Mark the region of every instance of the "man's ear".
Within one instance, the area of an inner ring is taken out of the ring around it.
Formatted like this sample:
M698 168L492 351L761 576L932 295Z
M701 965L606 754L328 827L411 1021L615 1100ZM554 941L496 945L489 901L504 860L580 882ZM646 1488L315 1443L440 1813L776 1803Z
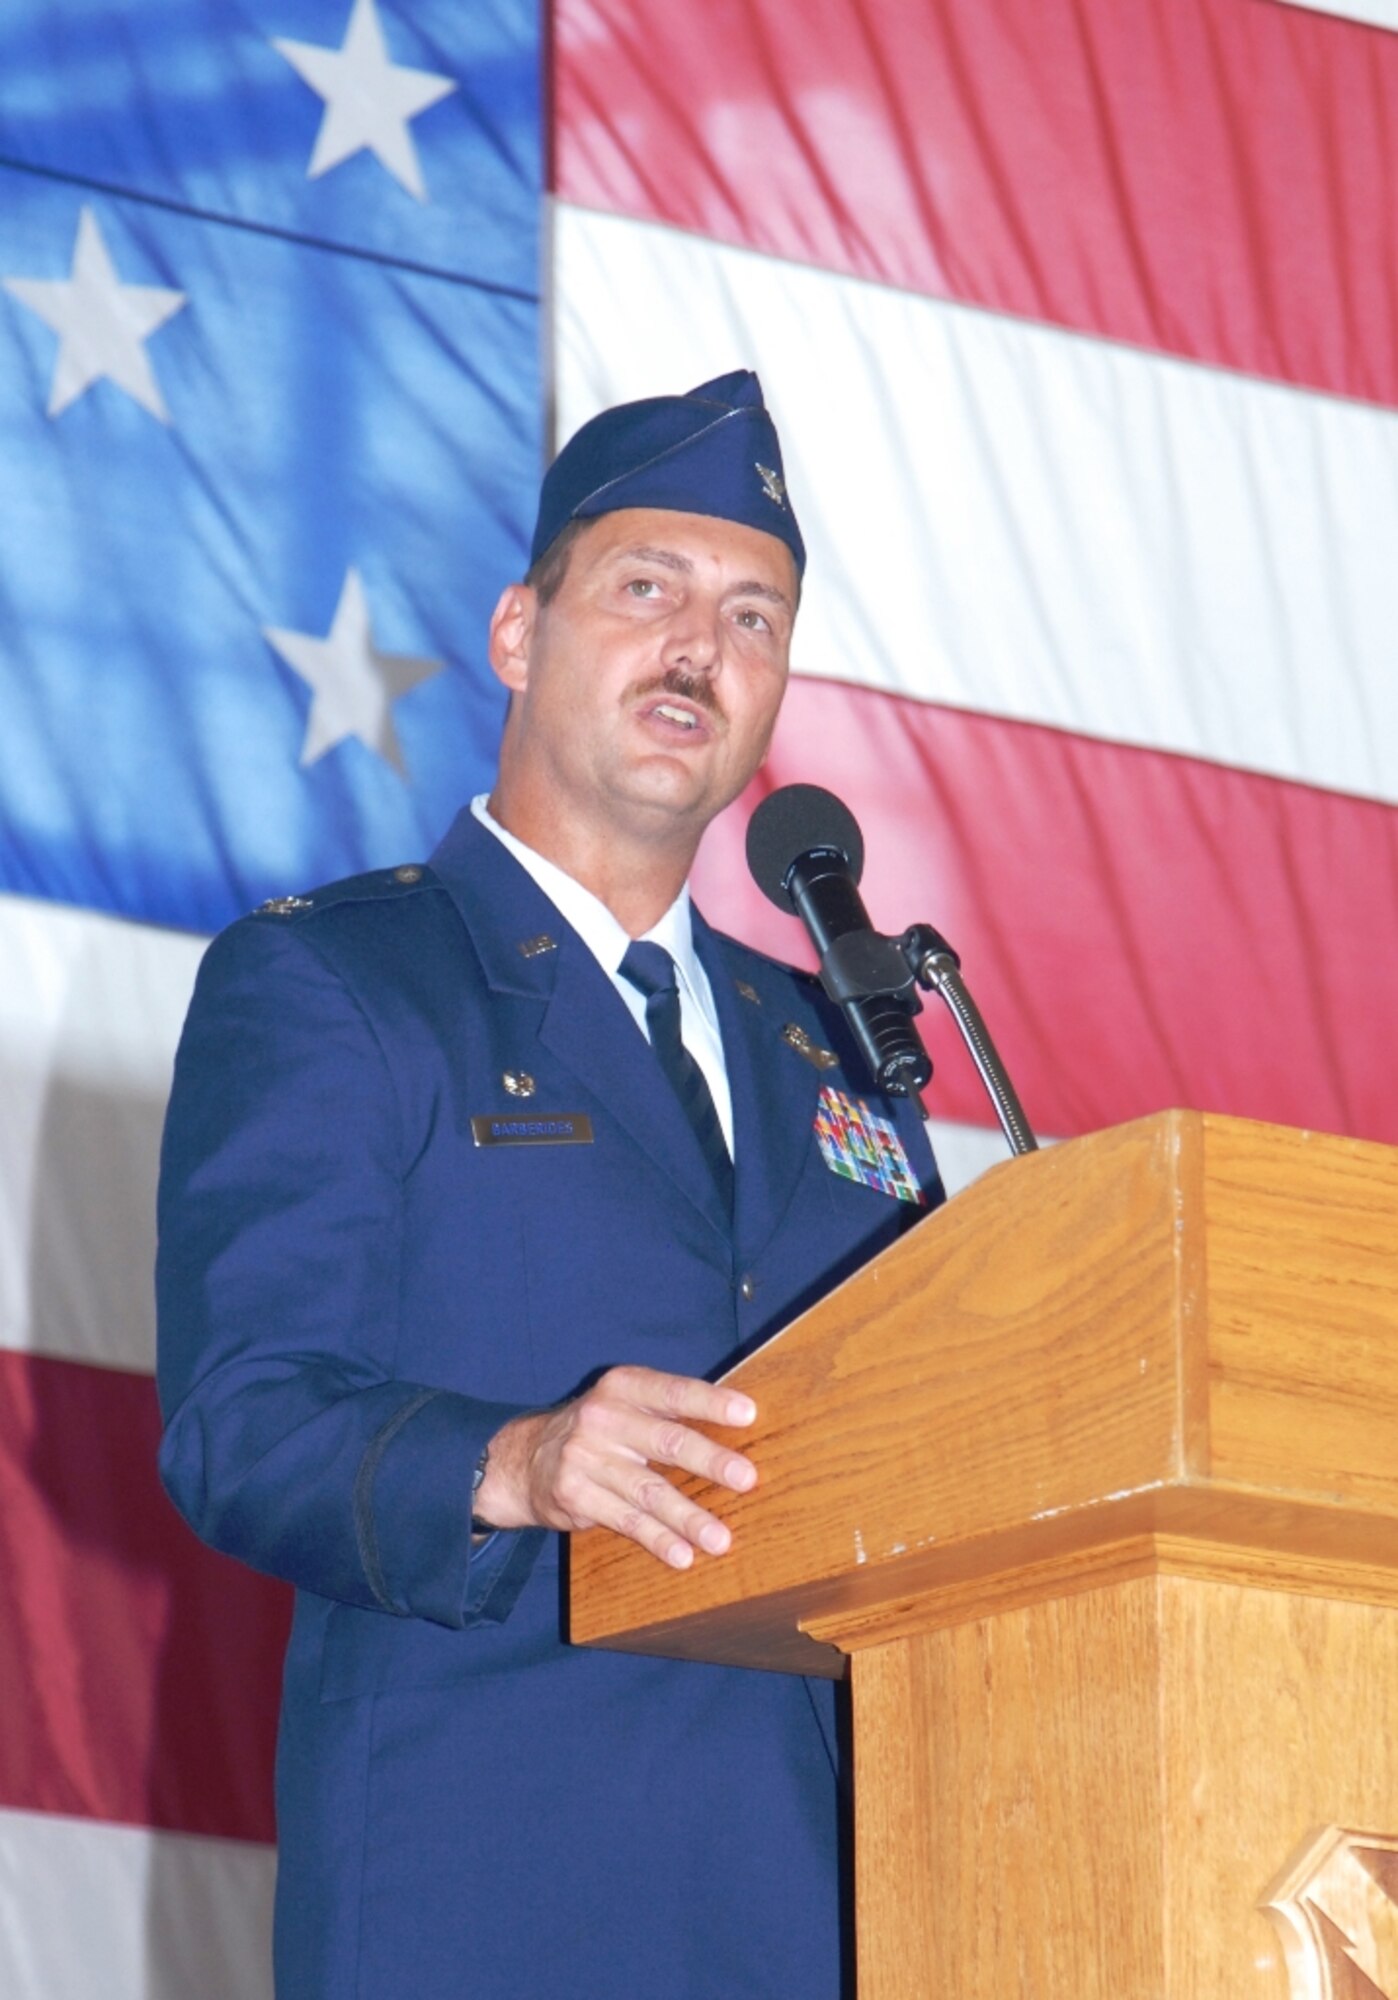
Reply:
M513 583L503 590L490 621L488 643L488 659L494 673L512 693L523 691L527 685L530 645L539 610L536 590L523 583Z

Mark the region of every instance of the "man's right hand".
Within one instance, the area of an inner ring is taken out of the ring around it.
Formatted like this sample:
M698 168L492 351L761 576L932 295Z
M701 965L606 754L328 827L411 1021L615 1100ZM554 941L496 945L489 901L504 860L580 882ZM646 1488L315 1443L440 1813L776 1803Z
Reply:
M749 1397L735 1390L642 1367L612 1367L586 1393L563 1405L515 1418L491 1439L485 1476L472 1502L475 1515L499 1528L545 1527L569 1532L599 1525L631 1538L657 1558L679 1569L691 1566L696 1550L718 1556L730 1547L731 1533L722 1522L679 1492L658 1467L679 1467L739 1493L757 1484L757 1470L749 1459L690 1427L697 1422L735 1428L752 1424L757 1410Z

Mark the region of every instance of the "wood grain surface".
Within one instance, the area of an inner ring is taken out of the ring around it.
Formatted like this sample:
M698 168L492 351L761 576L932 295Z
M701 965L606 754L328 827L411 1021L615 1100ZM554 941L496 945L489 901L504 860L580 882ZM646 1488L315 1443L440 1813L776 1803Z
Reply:
M859 1654L854 1665L857 1916L860 2000L910 2000L914 1995L1032 1996L1034 2000L1158 2000L1164 1993L1163 1775L1159 1757L1156 1583L1146 1579ZM909 1879L919 1885L914 1900L903 1895Z
M745 1362L732 1376L758 1401L759 1423L740 1440L760 1467L759 1487L741 1497L685 1482L734 1528L733 1552L679 1574L597 1530L573 1540L570 1632L576 1641L835 1674L841 1614L921 1601L930 1625L1105 1582L1124 1545L1148 1534L1257 1554L1259 1573L1291 1554L1331 1566L1337 1595L1387 1597L1398 1565L1398 1154L1376 1145L1176 1111L1003 1164L925 1222ZM1161 1569L1158 1548L1136 1562L1137 1574Z
M744 1442L761 1469L755 1492L735 1498L689 1482L735 1529L733 1554L678 1574L598 1531L573 1539L572 1636L593 1643L805 1672L852 1671L860 1999L1285 2000L1280 1933L1259 1907L1325 1827L1398 1836L1398 1154L1363 1143L1177 1111L1009 1163L985 1177L734 1371L760 1411ZM1333 1994L1398 1997L1398 1981L1370 1981L1340 1942ZM1398 1954L1398 1862L1391 1886L1349 1888L1372 1903Z
M1304 1491L1387 1511L1398 1507L1398 1149L1226 1119L1205 1119L1210 1468L1215 1480L1279 1492Z
M1199 1136L1170 1118L1007 1162L926 1221L742 1364L731 1378L758 1402L758 1424L740 1440L759 1467L759 1487L738 1497L687 1481L735 1530L732 1553L677 1575L613 1536L593 1531L573 1539L572 1636L584 1642L895 1560L910 1551L1098 1501L1104 1494L1163 1481L1181 1471L1181 1379L1178 1350L1177 1152ZM1190 1385L1202 1408L1205 1379Z
M1268 1886L1311 1831L1325 1825L1398 1832L1398 1612L1231 1585L1157 1576L859 1653L854 1664L856 1831L861 2000L911 2000L920 1995L1025 1996L1025 2000L1284 2000L1289 1990L1278 1935L1259 1908Z

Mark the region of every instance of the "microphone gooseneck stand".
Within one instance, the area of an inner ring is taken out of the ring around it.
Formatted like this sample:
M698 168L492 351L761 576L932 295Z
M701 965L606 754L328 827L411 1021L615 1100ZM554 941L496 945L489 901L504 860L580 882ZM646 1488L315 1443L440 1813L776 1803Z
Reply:
M961 975L958 958L945 939L929 925L913 925L898 942L921 988L938 993L948 1006L985 1087L1012 1153L1016 1155L1038 1150L1038 1144L1019 1099L979 1009Z

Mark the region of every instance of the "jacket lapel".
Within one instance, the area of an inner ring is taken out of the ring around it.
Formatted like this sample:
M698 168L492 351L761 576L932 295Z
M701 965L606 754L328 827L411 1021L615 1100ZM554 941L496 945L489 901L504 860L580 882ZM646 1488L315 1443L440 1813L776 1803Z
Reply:
M697 1137L646 1040L608 976L552 902L503 845L467 811L460 813L430 863L452 898L471 937L491 990L540 1002L539 1043L626 1132L654 1164L703 1215L727 1245L731 1227ZM537 947L528 955L519 947L532 942Z
M720 1024L734 1115L737 1237L735 1248L739 1265L755 1263L788 1209L809 1153L821 1078L811 1065L782 1043L779 1033L791 1014L786 989L775 980L765 983L746 954L739 963L730 958L725 941L694 911L696 948L711 982ZM740 978L758 998L749 1000L739 989Z

